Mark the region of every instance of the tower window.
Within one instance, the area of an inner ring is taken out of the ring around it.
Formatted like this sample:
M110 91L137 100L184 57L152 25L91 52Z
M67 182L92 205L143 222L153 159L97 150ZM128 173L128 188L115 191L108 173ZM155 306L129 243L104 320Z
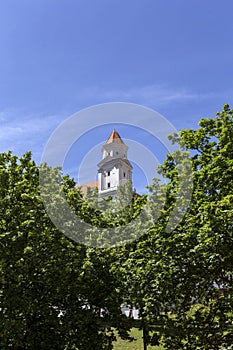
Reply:
M110 188L110 182L108 182L107 185L108 188Z
M124 179L126 175L124 171L123 175Z
M109 172L108 170L107 175L110 176L110 171Z

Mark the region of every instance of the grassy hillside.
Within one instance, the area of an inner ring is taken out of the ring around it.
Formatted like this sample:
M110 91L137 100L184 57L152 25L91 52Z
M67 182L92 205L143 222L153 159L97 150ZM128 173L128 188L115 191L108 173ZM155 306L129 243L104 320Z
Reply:
M135 328L133 328L131 334L133 337L137 339L137 340L132 342L124 341L118 338L117 342L114 343L114 350L143 350L143 344L142 335L142 331L139 330ZM148 350L164 350L164 348L163 347L149 346L148 345Z

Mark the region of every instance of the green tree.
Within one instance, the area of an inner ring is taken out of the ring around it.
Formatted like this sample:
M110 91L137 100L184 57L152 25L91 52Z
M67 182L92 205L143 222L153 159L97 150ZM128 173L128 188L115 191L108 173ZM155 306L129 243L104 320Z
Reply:
M39 191L39 170L32 160L29 153L19 159L9 153L0 155L1 244L0 333L0 344L2 349L111 349L114 336L111 325L117 329L122 338L128 338L127 331L133 324L121 314L120 306L125 303L140 310L140 322L148 341L152 344L163 344L166 349L218 349L231 345L233 341L232 323L233 319L233 229L232 225L233 211L233 178L232 174L233 160L233 111L225 104L223 111L217 114L216 118L202 119L198 130L184 130L171 137L174 142L178 142L183 150L168 155L159 171L165 180L163 185L157 179L149 186L150 196L130 196L131 184L119 189L117 199L99 202L93 192L85 201L79 190L74 188L74 182L67 176L63 177L58 169L51 169L45 166L39 169L48 181L40 183L41 195ZM89 226L74 224L71 219L64 220L64 203L69 204L70 210ZM56 217L56 225L68 233L68 237L61 233L51 221L50 217ZM185 192L193 190L190 204ZM79 237L84 244L86 239L87 246L77 243ZM181 165L184 169L183 173L178 172ZM191 160L192 174L188 168ZM46 203L46 211L41 199ZM186 185L180 188L180 182Z
M122 250L114 267L116 273L120 274L124 283L128 288L127 297L133 306L139 309L144 325L148 329L149 335L148 340L153 344L162 343L166 349L218 349L229 346L233 343L233 333L232 329L233 315L233 228L232 224L233 214L233 174L233 111L225 104L223 111L217 114L216 118L209 118L201 119L198 130L183 130L172 138L174 142L179 142L184 150L173 155L169 153L160 171L167 181L165 185L160 185L156 180L150 187L152 196L148 200L152 206L152 211L157 212L157 208L163 207L154 226L149 230L148 234ZM186 207L185 195L181 198L177 212L186 210L185 216L172 231L167 230L167 223L176 204L179 181L176 160L178 156L184 163L186 151L190 151L190 159L192 163L193 192L190 206Z
M91 225L85 229L86 243L89 245L110 249L116 246L120 246L133 241L148 231L144 228L151 226L151 221L149 224L149 217L145 210L146 206L146 195L139 196L134 189L132 191L132 183L129 181L122 185L118 186L117 193L115 198L110 197L99 200L98 197L98 192L89 189L82 204L82 208L78 213L79 217L81 212L85 212L88 216L85 221Z
M56 228L45 210L39 190L39 170L28 153L19 159L10 153L2 153L0 157L0 245L1 249L0 260L1 283L0 288L0 349L7 349L95 349L112 349L112 341L115 337L110 326L113 323L123 337L127 337L125 318L121 313L120 306L122 302L115 280L110 272L111 256L103 255L102 251L95 250L88 248L69 239ZM81 216L85 216L83 200L80 192L74 188L75 183L68 176L62 177L59 169L49 169L44 166L44 170L56 180L66 199ZM55 210L59 207L59 203L55 203L50 209Z

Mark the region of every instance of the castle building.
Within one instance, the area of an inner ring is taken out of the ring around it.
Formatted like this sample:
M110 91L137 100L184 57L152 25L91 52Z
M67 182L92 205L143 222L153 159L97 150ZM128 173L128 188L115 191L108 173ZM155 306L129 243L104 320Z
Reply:
M128 147L123 141L117 131L113 130L106 142L102 147L102 160L98 164L98 181L94 181L81 186L82 191L85 196L87 188L98 188L99 199L105 198L110 196L114 197L116 194L117 188L119 185L123 185L128 181L132 182L132 170L133 168L127 157Z
M106 142L102 147L102 160L98 164L98 187L99 197L102 198L110 196L115 196L118 185L124 185L128 181L132 181L132 170L133 168L127 157L128 147L122 140L119 133L114 129Z

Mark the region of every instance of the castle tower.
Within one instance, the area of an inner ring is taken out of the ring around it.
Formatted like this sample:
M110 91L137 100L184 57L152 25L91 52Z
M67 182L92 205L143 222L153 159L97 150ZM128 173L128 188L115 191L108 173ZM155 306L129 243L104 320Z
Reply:
M111 196L115 196L118 185L123 185L128 181L132 181L132 166L127 157L128 146L125 145L117 131L113 130L111 134L105 144L103 145L102 150L103 157L102 158L98 165L98 183L99 197L101 198Z

